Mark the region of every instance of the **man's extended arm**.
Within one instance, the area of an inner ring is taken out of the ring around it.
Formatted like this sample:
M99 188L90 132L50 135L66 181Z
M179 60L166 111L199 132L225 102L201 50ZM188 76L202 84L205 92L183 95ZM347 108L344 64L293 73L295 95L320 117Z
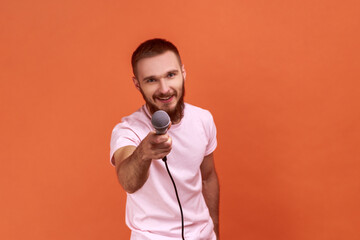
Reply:
M171 151L171 147L172 143L171 138L166 134L158 135L154 132L150 132L141 142L138 147L132 146L126 146L119 149L114 153L113 159L115 163L116 168L116 172L120 183L126 192L130 193L134 193L143 186L146 181L148 177L148 171L150 166L153 159L160 159L167 155Z
M207 156L205 156L203 161L200 167L202 176L202 185L203 189L202 190L207 206L209 209L210 215L213 221L214 225L214 230L217 236L217 239L219 239L219 184L217 174L215 170L214 158L212 153Z

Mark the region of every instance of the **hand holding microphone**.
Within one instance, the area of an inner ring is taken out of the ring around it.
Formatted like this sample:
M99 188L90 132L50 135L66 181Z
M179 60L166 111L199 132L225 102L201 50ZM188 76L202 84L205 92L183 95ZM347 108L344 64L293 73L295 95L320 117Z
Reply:
M162 159L170 153L172 145L172 140L170 136L166 133L171 125L170 119L168 115L165 111L159 110L153 114L152 120L151 120L154 127L156 131L150 132L142 141L138 147L136 151L143 161L150 161L156 159Z

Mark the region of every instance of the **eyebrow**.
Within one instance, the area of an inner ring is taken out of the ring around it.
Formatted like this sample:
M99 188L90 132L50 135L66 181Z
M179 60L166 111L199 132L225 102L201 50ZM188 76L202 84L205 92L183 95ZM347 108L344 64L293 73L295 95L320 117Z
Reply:
M175 69L171 70L170 70L165 73L165 74L158 76L154 75L148 76L142 79L144 80L141 81L146 81L150 79L158 79L158 78L167 76L169 73L177 73L175 74L179 73L179 70Z

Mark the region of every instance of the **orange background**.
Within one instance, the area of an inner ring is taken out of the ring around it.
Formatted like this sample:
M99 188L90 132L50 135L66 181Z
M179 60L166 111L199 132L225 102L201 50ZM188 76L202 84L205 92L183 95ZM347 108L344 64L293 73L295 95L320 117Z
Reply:
M162 37L174 42L179 48L187 70L186 101L210 110L213 114L217 125L219 146L215 153L216 163L221 185L221 239L274 240L301 240L360 239L360 145L360 60L360 3L354 0L333 1L327 0L220 1L190 0L117 1L113 0L17 1L1 0L0 5L0 106L1 110L0 139L1 166L0 171L0 239L48 239L57 240L128 239L130 233L124 222L125 194L118 183L113 168L109 163L109 145L111 130L120 119L136 110L144 102L131 81L130 55L139 43L149 38Z

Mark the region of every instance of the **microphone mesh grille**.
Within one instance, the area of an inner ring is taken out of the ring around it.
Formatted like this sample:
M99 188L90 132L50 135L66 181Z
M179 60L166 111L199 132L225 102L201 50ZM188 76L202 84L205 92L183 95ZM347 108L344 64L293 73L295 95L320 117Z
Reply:
M153 115L151 120L152 124L156 130L162 131L166 131L166 130L170 123L170 118L166 112L162 110L157 110Z

